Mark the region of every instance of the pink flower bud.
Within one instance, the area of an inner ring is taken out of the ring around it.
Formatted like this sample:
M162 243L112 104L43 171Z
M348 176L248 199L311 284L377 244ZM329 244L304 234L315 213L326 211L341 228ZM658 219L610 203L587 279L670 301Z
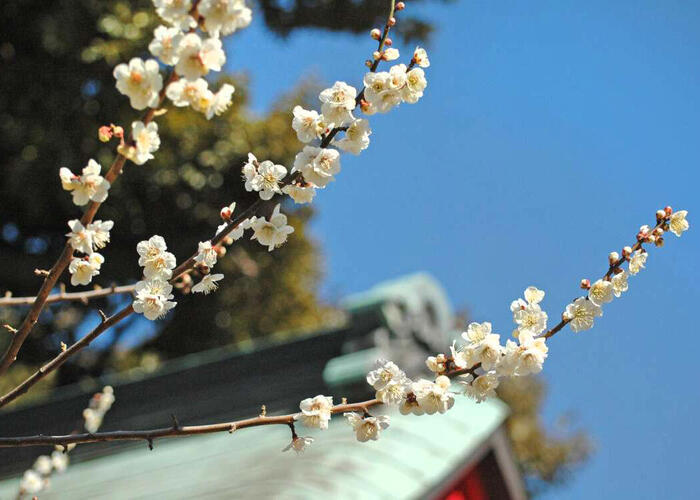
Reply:
M619 259L620 257L618 253L616 252L611 252L609 255L609 261L610 265L615 265Z
M405 3L403 2L398 2L395 6L395 11L400 11L405 9Z
M373 57L376 61L377 60L381 59L382 55L379 51L374 51L373 53Z
M377 28L375 28L371 30L370 35L373 39L378 40L381 38L381 31Z
M580 283L580 288L585 290L589 290L591 286L590 281L589 279L582 279Z
M671 206L666 206L664 209L664 211L667 217L669 217L672 215L673 211Z
M656 218L657 222L658 222L664 219L666 215L665 211L661 209L656 211Z
M662 247L664 244L664 238L660 236L658 237L657 237L654 243L656 247Z
M630 246L626 246L622 249L622 253L623 257L628 258L632 253L632 249Z
M108 142L112 139L113 133L111 127L107 126L101 126L98 130L98 136L100 141L103 142Z
M396 20L393 16L389 18L387 23L388 25L388 26L392 27L396 24Z
M391 39L391 38L386 37L388 38L385 39L385 45L391 47L393 43Z
M122 139L124 135L124 129L120 126L111 125L112 131L115 137Z

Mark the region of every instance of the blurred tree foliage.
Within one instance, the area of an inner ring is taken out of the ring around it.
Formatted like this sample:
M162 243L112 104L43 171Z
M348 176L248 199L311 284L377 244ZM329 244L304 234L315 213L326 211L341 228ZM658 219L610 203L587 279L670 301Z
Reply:
M506 424L514 455L524 475L530 494L534 496L551 486L561 484L573 473L575 469L586 461L592 451L592 444L587 434L582 431L572 431L566 418L561 417L553 428L548 428L540 415L546 394L546 385L540 377L529 376L503 379L497 390L499 398L509 405L511 412Z
M138 116L128 105L128 100L114 90L113 66L134 56L143 56L157 18L148 0L119 1L83 0L2 0L0 8L0 228L0 293L10 289L15 295L32 295L41 283L31 270L50 266L65 242L66 221L81 214L61 189L57 170L64 165L78 172L92 156L106 168L113 159L114 144L104 145L97 140L97 127L112 122L126 126ZM314 87L304 84L280 100L266 116L257 119L248 112L244 77L233 82L237 88L233 108L212 122L189 110L172 110L158 120L163 143L155 159L140 167L127 163L126 173L115 183L97 217L116 221L99 284L132 283L141 276L134 250L137 242L153 234L161 234L178 257L190 256L198 241L209 237L218 221L218 209L234 200L245 206L253 199L240 182L240 169L248 152L288 165L299 145L289 126L291 106L310 100ZM226 274L225 285L215 294L193 300L180 300L173 314L153 332L153 324L136 316L100 340L99 349L88 349L33 391L28 398L39 396L52 385L69 383L110 370L135 366L152 369L158 360L230 343L244 344L275 332L291 332L338 320L337 313L319 301L317 293L322 267L318 248L304 231L313 211L286 207L296 231L288 244L271 254L255 242L241 240L216 267ZM530 377L504 383L498 392L514 411L507 424L517 458L534 491L565 478L568 470L585 459L590 448L586 436L548 433L539 416L544 390L541 380ZM373 0L259 0L257 5L268 28L282 37L303 26L360 33L380 23L387 4ZM49 306L22 351L20 360L0 383L0 392L12 387L38 364L59 352L61 342L71 343L99 320L91 308L115 309L125 298L114 298L85 305L77 303ZM426 37L431 25L407 15L399 25L405 38ZM128 352L114 348L135 331L153 335L148 343ZM24 311L0 307L0 323L18 324ZM0 350L8 339L0 337Z

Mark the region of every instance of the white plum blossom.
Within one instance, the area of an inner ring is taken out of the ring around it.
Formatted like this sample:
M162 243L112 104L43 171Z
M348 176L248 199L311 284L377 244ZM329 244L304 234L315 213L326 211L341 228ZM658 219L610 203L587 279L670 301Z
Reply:
M356 435L357 440L361 442L365 442L369 440L378 440L381 430L386 429L389 425L389 417L384 415L376 417L372 416L364 416L361 414L354 412L348 412L343 414L349 425L351 425Z
M206 108L202 111L207 119L210 119L214 116L219 116L225 112L230 106L232 102L232 97L235 91L235 89L233 85L227 83L222 85L218 91L213 96L213 98ZM200 102L200 106L205 103Z
M614 275L611 281L613 288L613 292L616 297L620 297L622 293L628 291L628 273L625 271L623 271L615 275Z
M647 259L648 253L640 249L634 252L631 257L629 263L629 273L633 275L638 274L641 269L645 268L645 264Z
M245 5L244 0L201 0L198 5L198 12L204 19L204 29L214 37L225 36L249 25L252 19L252 11Z
M286 185L282 190L282 192L288 195L298 204L306 204L311 203L316 193L316 191L313 185L309 184L302 185L297 183Z
M197 111L204 112L209 106L209 102L213 100L213 93L209 90L207 81L201 78L191 81L182 78L174 82L170 83L166 89L166 96L172 101L175 106L180 107L190 106Z
M485 322L480 324L473 322L468 325L467 332L462 333L462 337L469 342L464 351L469 364L473 365L480 362L486 371L494 368L501 358L502 347L500 343L500 335L491 333L491 323Z
M572 303L567 305L564 316L569 322L572 331L577 332L589 329L593 327L595 317L599 317L603 315L602 309L591 301L586 299L585 297L579 297Z
M421 68L415 68L406 73L406 84L401 90L401 98L408 103L416 103L423 95L424 90L427 86L427 81L424 72Z
M404 399L406 391L410 386L411 382L395 363L381 359L376 362L377 368L369 372L366 378L367 382L376 390L376 398L380 401L386 404L400 404Z
M495 389L499 386L499 379L495 371L489 371L489 372L479 375L475 379L471 374L464 376L465 381L460 383L464 385L464 390L466 395L472 398L478 403L480 403L491 397L495 397L496 395Z
M334 176L340 172L340 155L338 151L334 149L309 146L305 146L301 152L297 153L294 162L293 171L300 171L303 175L305 180L311 183L317 187L323 188L330 182L334 180Z
M468 364L465 353L462 349L458 349L454 340L450 347L452 362L455 366L455 367L459 369L466 368Z
M167 246L162 236L155 235L147 240L142 241L137 244L137 251L140 257L139 258L138 264L144 268L144 277L148 279L159 277L165 279L169 279L172 275L172 270L176 265L176 260L174 255L167 251Z
M153 0L154 5L158 14L163 20L176 27L184 31L197 26L196 20L189 14L193 8L192 0Z
M87 204L90 201L101 203L106 200L110 186L110 182L100 175L101 167L95 160L90 159L87 166L83 168L81 176L73 174L69 169L64 167L60 169L59 174L62 184L63 189L71 192L74 204L80 206Z
M87 225L87 230L92 233L93 247L95 249L100 249L105 247L110 240L110 232L114 225L114 221L105 221L97 220Z
M218 284L216 282L221 280L225 276L222 274L210 274L204 276L201 281L192 287L192 292L197 293L202 293L206 295L214 291L218 288Z
M325 430L328 428L328 423L331 417L331 410L333 406L333 398L321 395L311 398L306 398L300 402L300 407L301 413L295 415L295 419L300 420L305 426Z
M323 116L314 110L307 110L298 105L293 108L293 112L292 129L296 132L298 140L305 143L309 142L320 137L326 128L323 120Z
M71 275L71 283L73 286L89 284L94 276L99 275L101 266L104 262L104 258L101 254L94 252L89 255L82 257L73 257L69 265L69 271Z
M686 218L688 212L685 210L682 210L675 212L671 215L669 223L669 228L676 236L680 237L684 231L689 230L689 223Z
M401 103L401 91L392 84L392 78L389 72L370 72L365 75L363 80L365 91L364 95L365 99L371 106L373 112L385 113L389 111L394 107ZM399 78L399 74L395 72L395 77Z
M395 48L387 48L384 52L382 58L383 60L388 61L392 61L398 59L400 56L399 50Z
M28 469L24 474L20 482L20 491L27 494L33 495L40 492L44 488L46 481L39 473L32 469Z
M548 350L546 343L546 339L542 337L535 338L531 332L527 331L522 331L518 339L520 343L519 354L519 362L516 375L525 375L539 373L542 369L543 363L547 356Z
M280 213L280 205L277 204L268 222L264 217L257 217L252 223L252 227L254 234L250 239L255 239L262 245L268 247L268 251L272 251L275 248L280 246L286 242L288 235L294 232L294 228L287 224L287 218L285 214Z
M205 76L211 70L220 71L226 60L221 41L217 38L209 38L204 41L195 33L189 33L180 41L178 54L179 59L175 67L177 74L191 81L195 81L200 77Z
M524 293L525 300L519 299L512 302L510 308L513 314L513 320L518 326L515 335L517 337L520 331L527 330L535 334L543 332L546 328L548 316L546 312L542 311L539 304L544 298L545 292L532 286L526 289Z
M168 311L176 306L175 302L170 300L173 299L172 290L172 286L164 279L160 277L156 277L151 279L137 282L135 289L135 299L133 303L133 308L135 312L143 314L148 320L156 320L165 315Z
M259 163L256 173L252 177L249 182L246 182L246 189L251 188L251 190L258 191L259 195L262 200L270 200L276 194L282 192L279 185L282 180L287 174L287 170L284 166L275 164L269 159Z
M341 150L357 155L369 146L371 131L368 120L364 119L355 119L350 125L343 138L333 143Z
M613 284L609 281L603 279L599 279L593 284L589 290L588 297L590 301L597 306L601 306L613 300L614 290Z
M451 384L448 377L442 375L437 377L435 383L428 380L422 379L412 385L412 390L415 395L416 401L422 410L427 414L431 415L435 413L444 413L450 409L454 404L454 395L448 391Z
M426 365L429 370L437 374L444 372L446 368L445 364L447 360L444 354L441 353L436 356L431 356L426 359Z
M164 64L171 65L177 64L179 58L178 53L179 45L182 40L184 35L179 28L171 27L161 25L154 29L154 38L150 43L148 48L152 55L159 58Z
M39 473L45 476L50 474L53 469L53 465L50 456L46 455L41 455L34 461L33 469Z
M283 452L292 449L298 454L302 454L308 446L312 444L314 440L312 437L306 436L302 437L294 435L289 445L282 450Z
M163 86L163 80L159 70L158 62L154 59L149 59L145 61L139 58L132 58L128 64L124 63L117 65L113 71L113 75L116 80L116 87L119 92L129 97L131 106L137 110L142 110L148 107L157 107L159 103L159 93Z
M69 459L68 454L60 451L53 451L51 455L51 463L55 471L61 473L66 470L69 463Z
M160 146L160 139L158 133L158 125L153 120L146 125L141 121L134 121L132 124L132 137L135 145L123 148L123 154L134 163L138 165L142 165L147 161L154 158L152 153L158 150Z
M344 82L336 81L332 87L324 90L320 93L319 98L322 103L321 110L323 115L328 122L332 123L336 126L342 126L344 123L349 122L353 119L352 112L356 105L355 101L357 94L356 89Z
M74 250L87 254L91 254L93 251L93 233L83 226L81 222L77 219L73 219L68 222L68 226L72 231L66 234L68 238L68 242Z
M217 263L218 254L215 246L212 246L211 241L205 241L203 242L199 242L198 247L198 252L195 257L195 261L208 267L211 268Z
M430 62L427 53L424 49L420 47L416 47L413 56L413 61L420 67L425 68L430 66Z
M521 360L520 356L521 350L517 343L509 339L507 340L502 352L502 356L496 367L496 371L499 376L514 376L518 375L519 368ZM525 331L520 339L521 344L524 340L528 340L531 336L530 332Z

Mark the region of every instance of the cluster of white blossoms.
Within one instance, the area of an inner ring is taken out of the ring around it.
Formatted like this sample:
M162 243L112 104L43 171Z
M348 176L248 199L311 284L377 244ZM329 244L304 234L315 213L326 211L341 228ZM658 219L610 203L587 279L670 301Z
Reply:
M112 386L105 386L101 393L95 393L91 399L87 408L83 411L84 427L87 432L93 433L97 432L103 421L105 415L111 408L115 400L114 392Z
M160 145L160 138L158 134L158 124L152 121L145 125L142 121L134 121L132 124L132 143L120 145L117 151L137 165L142 165L147 161L154 158L153 153L159 149Z
M26 494L34 496L50 486L50 476L54 473L63 473L69 465L69 452L74 449L75 443L65 447L57 445L51 455L41 455L35 461L32 468L25 471L20 482L18 499ZM88 406L83 412L85 431L92 433L97 432L106 413L111 407L115 400L112 387L106 385L101 392L93 395Z
M69 271L71 275L71 284L75 286L89 284L94 276L98 275L101 267L104 262L104 257L95 251L105 247L110 238L109 232L113 226L113 221L94 221L85 227L77 218L68 222L71 231L66 234L69 244L73 250L86 254L82 256L73 256L69 265Z
M190 0L153 0L157 13L168 24L158 26L154 31L149 47L150 53L165 65L173 67L174 75L164 93L178 107L188 106L205 115L209 119L224 112L230 105L235 88L225 83L216 93L209 89L208 83L203 77L213 71L220 71L227 60L220 37L250 25L252 12L242 0L203 0L197 3ZM127 96L133 108L139 110L158 107L162 98L163 80L157 59L144 60L137 57L116 66L113 73L118 91ZM152 136L145 138L146 145L140 146L136 140L135 162L140 164L148 159L149 147L157 149L157 142L153 136L153 130L149 130ZM207 36L203 38L195 31L198 25ZM134 131L134 138L140 132Z
M155 320L165 315L168 311L176 306L172 293L172 286L168 281L172 276L172 271L176 265L175 255L167 251L167 246L164 239L157 234L147 240L137 243L137 251L139 255L139 265L143 267L144 280L137 282L135 289L135 299L133 303L133 308L135 312L143 314L148 320Z
M71 192L74 204L78 206L84 206L90 201L101 203L106 200L110 186L110 182L100 175L101 167L95 160L90 159L87 166L83 168L82 175L76 175L67 168L64 167L59 170L59 176L64 190Z

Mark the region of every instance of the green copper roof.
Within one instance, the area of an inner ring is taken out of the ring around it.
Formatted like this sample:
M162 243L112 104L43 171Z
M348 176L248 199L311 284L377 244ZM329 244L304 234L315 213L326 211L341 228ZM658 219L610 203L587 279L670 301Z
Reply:
M312 435L316 440L303 455L297 456L292 452L280 452L290 441L290 431L284 426L241 430L237 432L157 441L153 451L149 451L145 443L140 443L130 450L70 466L64 474L52 476L50 489L40 494L40 499L63 498L78 499L97 498L222 498L325 498L401 499L421 497L458 467L492 434L505 418L506 410L498 400L477 404L460 396L454 407L444 415L422 416L403 416L393 412L391 426L383 432L378 442L358 443L351 429L342 418L334 418L327 432L299 427L300 435ZM13 498L18 484L18 477L0 483L0 498Z

